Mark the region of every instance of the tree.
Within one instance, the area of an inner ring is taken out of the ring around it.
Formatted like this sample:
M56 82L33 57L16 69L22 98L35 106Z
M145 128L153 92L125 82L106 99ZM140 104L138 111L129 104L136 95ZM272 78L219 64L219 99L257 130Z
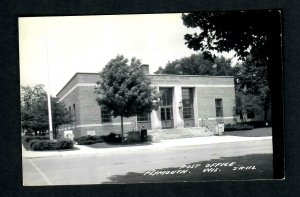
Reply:
M48 109L47 98L47 94L45 90L43 85L40 84L33 87L27 86L26 87L22 86L21 89L21 126L23 130L32 131L36 136L38 131L42 133L49 129ZM59 102L57 98L51 97L52 118L52 122L54 130L54 136L57 137L57 132L58 126L72 122L72 118L68 112L67 113L64 107L64 104Z
M260 91L261 94L259 99L263 101L265 110L266 111L270 103L270 95L269 86L272 90L272 84L267 82L272 79L271 72L272 67L281 63L281 39L280 12L272 10L265 10L263 11L243 11L221 12L207 12L183 14L182 17L184 24L188 27L201 29L198 33L190 34L186 34L185 37L186 43L188 47L197 51L200 50L209 58L213 58L211 51L220 52L234 50L239 58L245 61L250 54L252 63L253 64L248 64L247 67L249 73L244 72L245 78L241 80L246 80L245 83L248 83L250 78L254 82L247 86L248 95L253 90L252 94L257 96ZM258 88L260 79L264 82L262 86ZM249 77L251 73L253 77ZM260 77L258 74L260 71ZM254 72L256 73L254 77Z
M118 55L118 56L107 63L102 72L100 72L100 79L97 83L96 91L97 95L97 99L96 100L100 106L106 107L111 113L114 117L119 116L121 117L121 130L122 142L124 138L123 118L135 116L141 114L145 114L149 113L156 107L153 101L157 99L157 94L154 88L150 87L150 80L146 78L141 68L141 62L135 58L132 58L130 62L122 55Z
M234 50L241 59L244 59L251 54L253 59L256 63L257 66L266 66L270 64L274 58L274 46L277 51L278 43L280 46L280 24L279 22L280 12L271 10L266 11L242 11L220 12L207 12L183 14L182 18L185 26L195 28L200 28L200 33L186 34L185 37L186 43L188 47L197 51L199 50L203 51L209 58L211 55L211 51L216 51L220 52Z
M67 111L64 104L65 103L59 102L58 98L52 97L51 96L51 101L52 117L52 121L54 137L56 138L58 133L58 127L64 124L69 124L75 121L74 118L74 116Z
M258 96L254 95L253 94L241 91L237 91L239 92L236 92L236 109L241 116L242 123L243 122L247 121L245 116L250 113L253 113L262 111L261 105L262 105L261 101Z
M186 57L170 62L168 62L165 68L160 67L155 73L158 74L168 74L189 75L205 75L226 76L230 76L235 75L236 71L236 68L232 67L231 66L231 60L223 57L216 57L213 61L208 59L205 59L204 55L200 53L196 54L194 54L188 57Z
M236 66L232 66L232 64L231 59L228 59L222 56L220 57L216 57L214 60L214 71L213 75L216 76L237 76L237 75L239 71L240 67Z
M33 131L36 135L38 131L43 132L47 130L48 126L47 102L47 93L43 90L44 86L40 84L33 87L28 86L24 87L22 85L21 90L21 125L23 130Z
M268 81L266 77L266 67L258 67L254 65L254 61L252 61L251 56L248 56L245 61L241 64L239 72L238 77L241 82L242 86L244 87L242 91L238 91L236 94L237 106L238 111L243 114L246 113L250 113L256 111L260 111L260 112L264 111L264 118L267 122L267 114L269 109L270 103L270 90L268 86ZM244 98L248 96L250 98Z
M245 59L248 55L252 56L255 67L264 67L267 72L268 86L271 91L265 98L266 103L272 97L272 105L277 107L276 116L272 116L272 123L274 128L273 132L273 144L283 144L284 136L282 130L283 120L279 115L283 113L282 90L282 53L281 48L282 44L281 31L282 27L281 22L281 12L278 10L263 10L259 11L242 11L220 12L210 12L183 14L182 17L184 24L188 27L199 28L200 32L192 35L187 33L185 36L186 43L190 49L199 50L211 57L211 51L214 50L220 52L234 50L240 59ZM282 146L274 146L274 156L273 160L274 172L274 178L284 178L284 165L283 158L284 152ZM279 132L274 132L278 129Z

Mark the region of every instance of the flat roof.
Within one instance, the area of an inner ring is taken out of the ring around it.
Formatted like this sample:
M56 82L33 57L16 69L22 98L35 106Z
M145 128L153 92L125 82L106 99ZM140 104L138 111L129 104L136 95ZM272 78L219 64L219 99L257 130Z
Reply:
M80 72L76 72L78 73L75 73L73 77L66 83L56 95L56 98L64 89L64 88L68 86L69 83L70 85L70 83L77 75L82 74L88 74L95 75L99 75L99 73L90 73L86 72L88 73Z
M219 78L234 78L234 76L221 76L205 75L184 75L168 74L146 74L149 76L179 76L194 77L204 77Z
M184 75L168 74L147 74L147 76L177 76L194 77L202 77L219 78L234 78L234 76L221 76L205 75ZM76 73L75 73L73 77L68 81L56 95L57 96L61 93L66 86L78 75L82 74L99 75L99 73L82 72L78 72Z

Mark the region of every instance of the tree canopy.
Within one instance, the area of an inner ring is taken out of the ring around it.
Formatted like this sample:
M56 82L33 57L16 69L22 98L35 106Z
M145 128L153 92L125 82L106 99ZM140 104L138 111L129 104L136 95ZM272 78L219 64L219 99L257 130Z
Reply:
M244 59L251 54L252 60L256 62L256 65L261 66L269 65L271 59L274 55L273 50L275 46L281 43L276 42L275 37L280 37L277 17L281 14L277 11L271 10L265 10L263 11L241 11L219 12L204 12L184 14L182 16L183 21L185 26L193 28L199 28L199 32L195 32L194 34L186 34L184 38L188 47L197 51L199 50L203 51L206 55L211 56L211 51L216 51L220 52L234 50L239 57L239 58Z
M272 86L270 82L272 78L272 67L277 66L281 64L281 36L280 13L278 10L261 10L259 11L239 11L221 12L203 12L183 14L182 17L184 25L190 28L197 28L198 31L193 34L186 34L184 37L189 48L202 51L205 57L209 59L215 59L211 51L224 52L234 50L239 58L245 61L242 67L243 69L239 74L242 83L247 84L247 91L245 94L252 98L257 97L262 104L265 111L265 119L268 107L270 104L270 97ZM251 100L257 100L257 98Z
M240 69L238 77L242 84L242 88L236 92L236 104L237 110L241 114L260 112L264 111L265 118L264 116L265 121L267 121L267 114L270 107L270 90L268 84L267 76L265 67L261 67L255 66L255 62L251 60L251 56L248 56L244 62L240 65Z
M122 138L124 138L123 123L123 117L128 117L135 116L141 114L145 114L149 113L156 107L153 101L157 99L157 95L155 90L150 85L150 80L146 78L141 68L141 62L135 58L132 58L130 62L123 55L119 55L107 63L102 72L100 72L100 79L97 83L96 91L97 95L97 99L96 100L100 106L104 106L110 111L113 116L121 116L121 130Z
M36 135L37 131L44 132L49 128L48 110L47 99L47 94L45 90L43 85L39 84L32 87L30 86L21 86L21 125L23 130L33 131ZM70 114L66 111L63 103L59 102L57 98L51 97L52 121L54 132L56 138L58 127L63 124L67 124L72 122L72 118Z
M24 87L22 85L21 90L21 123L22 129L26 130L30 130L35 132L40 131L42 132L48 129L48 121L47 100L47 94L44 89L43 85L40 85L40 84L33 87L28 86Z
M190 75L204 75L225 76L235 76L238 71L239 67L232 67L231 64L231 59L227 59L222 56L220 57L216 57L214 60L206 59L202 53L197 53L199 54L194 54L188 57L181 58L171 62L168 62L165 67L166 68L159 67L159 69L154 73L159 74L167 74Z

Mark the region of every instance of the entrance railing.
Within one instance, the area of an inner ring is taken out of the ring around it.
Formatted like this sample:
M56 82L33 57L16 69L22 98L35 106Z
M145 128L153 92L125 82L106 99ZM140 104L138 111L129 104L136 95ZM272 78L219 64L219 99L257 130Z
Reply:
M207 118L203 118L202 121L202 126L205 127L214 133L214 135L224 135L224 122L219 121L217 122L213 121L213 122L208 120ZM214 123L216 124L213 124Z
M215 135L218 134L218 130L216 129L217 125L214 125L210 120L209 122L208 118L202 118L202 126L205 127L214 133Z

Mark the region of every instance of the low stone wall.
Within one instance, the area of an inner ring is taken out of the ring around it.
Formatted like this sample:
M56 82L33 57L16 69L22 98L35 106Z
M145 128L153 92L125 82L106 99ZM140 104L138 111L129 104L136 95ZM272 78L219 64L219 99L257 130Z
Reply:
M147 134L152 136L152 141L157 142L161 140L172 139L185 138L196 137L200 137L213 136L214 134L213 132L206 128L202 127L195 127L191 128L183 128L177 129L179 128L173 129L167 129L153 130L149 130Z

